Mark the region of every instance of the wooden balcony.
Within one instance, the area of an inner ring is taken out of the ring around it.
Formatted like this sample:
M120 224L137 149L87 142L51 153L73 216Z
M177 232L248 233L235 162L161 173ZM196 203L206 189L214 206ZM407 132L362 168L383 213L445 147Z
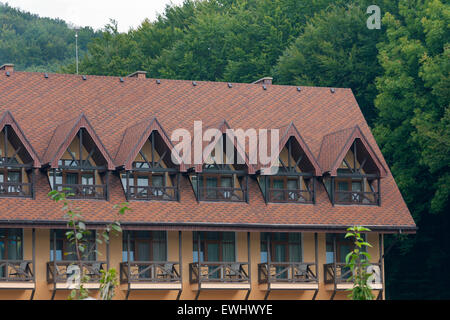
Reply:
M130 200L152 200L173 201L177 201L179 192L178 187L173 187L166 186L162 187L144 186L128 186L127 197Z
M342 290L351 289L353 286L351 269L347 267L345 263L330 263L324 265L324 281L326 285L328 290ZM374 274L374 281L370 282L370 286L371 286L373 290L383 290L383 283L382 274L381 270L382 266L380 263L371 263L367 271Z
M238 202L245 202L247 198L247 190L244 188L222 187L203 187L198 189L198 201L217 201Z
M0 289L35 289L35 278L32 269L33 262L30 260L0 260Z
M250 290L249 264L240 262L202 262L198 263L192 263L189 265L190 283L198 283L198 290L207 289L223 289L246 290Z
M1 182L0 185L0 197L32 197L33 188L33 184L31 183L8 182Z
M269 290L278 289L283 289L290 290L288 289L307 290L317 290L318 286L317 267L316 263L300 262L286 262L284 263L272 262L270 263L262 263L258 265L258 280L260 284L267 284Z
M314 195L313 191L297 189L277 189L269 188L268 191L268 202L279 203L313 203L314 199Z
M80 270L79 275L88 276L89 280L84 286L89 289L98 289L100 286L101 270L106 270L106 261L83 261L80 266L78 261L66 261L53 261L47 262L47 282L53 285L54 290L63 289L71 289L73 285L72 281L76 281L77 272L76 269Z
M131 261L129 262L124 262L120 263L120 282L123 284L128 284L128 290L137 290L141 289L154 290L182 290L180 264L177 262L161 261L163 262L147 261Z
M70 184L55 184L55 190L62 191L65 189L70 189L66 191L69 193L75 194L69 198L76 199L97 199L101 200L106 199L107 193L107 187L105 184L99 185L92 185Z
M334 204L345 204L372 205L379 205L380 196L378 192L373 192L351 191L335 191L334 196Z

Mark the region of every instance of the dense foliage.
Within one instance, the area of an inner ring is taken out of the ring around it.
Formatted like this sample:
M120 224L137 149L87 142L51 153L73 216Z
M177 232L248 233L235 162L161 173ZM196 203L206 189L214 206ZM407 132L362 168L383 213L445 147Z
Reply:
M62 65L67 64L75 60L75 32L64 21L55 19L41 18L39 16L18 10L0 2L0 63L14 63L17 70L36 71L46 71L48 72L60 70ZM82 56L87 50L87 45L95 36L100 36L99 32L94 32L92 28L87 27L79 29L79 51Z
M449 212L450 174L449 47L450 5L444 0L357 0L353 1L309 0L185 0L182 6L167 6L165 12L154 21L144 21L138 28L127 33L118 33L115 21L106 26L99 37L90 29L85 29L86 41L82 43L82 50L92 37L80 66L80 71L87 74L126 75L137 70L146 70L152 77L167 78L251 82L263 76L274 76L275 83L343 87L351 87L371 127L419 229L418 235L406 237L396 243L386 258L387 298L450 298L450 277L446 276L446 267L450 261ZM21 67L32 68L61 65L64 72L75 72L74 63L64 64L73 50L73 32L61 21L43 19L1 7L3 26L0 36L0 60L15 63ZM383 18L380 30L366 28L366 8L372 4L379 5ZM388 247L392 239L385 241Z

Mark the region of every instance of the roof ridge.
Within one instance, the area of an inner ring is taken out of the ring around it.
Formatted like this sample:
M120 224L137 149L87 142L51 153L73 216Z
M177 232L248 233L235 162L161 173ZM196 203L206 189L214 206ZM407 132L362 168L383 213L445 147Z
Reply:
M200 80L190 79L180 79L158 78L150 78L140 79L131 77L123 76L104 75L82 74L56 73L43 72L29 71L15 71L14 74L24 74L43 75L48 74L49 76L72 77L80 77L80 80L84 76L96 78L115 79L120 80L118 79L122 78L126 81L151 81L155 82L157 80L163 81L180 82L192 83L194 81L198 83L203 83L222 84L226 85L230 83L234 85L242 85L252 87L259 88L263 85L258 84L242 82L222 81ZM279 84L274 83L269 86L274 87L299 88L305 88L330 90L331 88L343 90L352 90L348 87L337 87L331 86L327 87L321 86L295 85Z

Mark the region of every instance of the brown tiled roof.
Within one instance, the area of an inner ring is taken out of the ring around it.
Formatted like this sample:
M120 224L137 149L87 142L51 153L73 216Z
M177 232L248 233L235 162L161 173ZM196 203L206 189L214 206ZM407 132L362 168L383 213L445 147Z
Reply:
M153 130L158 132L169 149L172 150L174 146L170 140L170 137L166 134L156 117L151 119L147 119L127 128L124 133L114 161L117 167L123 166L126 170L131 170L133 162L140 150L141 150ZM178 162L182 164L180 167L180 171L186 171L186 169L180 158L179 158L175 152L175 156L177 156Z
M281 151L288 141L290 137L293 137L299 144L306 156L308 160L314 168L315 175L320 176L322 175L322 171L318 162L312 153L310 149L304 140L293 122L292 121L289 125L281 127L280 130L279 150ZM273 156L278 156L277 154Z
M148 225L186 225L198 227L231 226L270 226L307 228L336 226L343 228L349 225L359 224L379 228L412 229L415 224L369 128L350 89L336 89L333 94L329 88L302 87L300 92L293 86L268 85L264 91L261 85L234 83L230 89L226 83L198 81L195 87L191 81L173 80L161 80L160 85L153 79L128 78L121 82L118 77L88 76L84 81L81 76L52 74L47 79L40 73L13 72L8 78L0 72L0 112L10 111L22 128L23 132L44 163L55 157L56 151L52 141L55 130L63 130L58 126L67 121L66 130L75 123L69 121L83 113L89 121L108 153L116 155L114 166L119 166L125 156L119 150L127 128L137 125L145 119L157 118L164 130L169 136L176 128L186 128L192 133L194 120L202 120L205 127L216 125L224 119L234 128L267 128L280 128L292 122L315 158L319 160L322 170L332 164L331 160L321 161L318 155L325 136L343 129L358 126L367 142L387 172L381 183L381 206L357 206L331 205L323 185L317 184L316 204L266 204L255 180L249 178L249 203L197 202L187 178L182 177L180 188L180 202L140 201L131 201L132 212L121 219L125 224ZM46 197L50 189L47 176L41 172L36 178L37 189L35 199L0 198L0 223L41 222L54 222L65 221L59 208ZM113 220L113 205L125 201L124 193L118 176L111 175L110 201L84 200L74 201L84 214L87 220L93 222L104 222ZM55 137L55 145L60 145L62 137Z
M27 139L24 134L22 130L12 115L9 111L5 111L1 117L0 120L0 130L1 132L6 125L7 125L11 126L26 150L33 160L33 166L35 167L39 167L41 166L39 158L36 153L32 146Z
M353 127L344 129L325 135L322 142L319 154L319 161L324 173L328 172L333 176L337 176L337 170L345 157L347 152L356 138L359 138L376 165L380 173L381 178L386 176L386 171L383 165L378 158L378 157L362 132L359 126L357 125Z
M74 138L81 128L85 128L94 142L107 163L108 169L113 170L115 167L111 157L93 128L84 114L82 113L80 116L61 123L56 128L53 133L52 137L44 154L42 164L49 164L53 168L58 168L58 161L67 149Z

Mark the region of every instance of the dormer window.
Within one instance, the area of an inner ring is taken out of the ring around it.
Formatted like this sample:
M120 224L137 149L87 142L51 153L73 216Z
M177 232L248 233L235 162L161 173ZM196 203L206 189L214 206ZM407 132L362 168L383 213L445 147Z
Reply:
M106 185L106 177L107 167L106 162L101 155L93 140L85 128L80 128L78 132L59 160L57 160L57 167L48 171L49 180L52 190L65 191L73 194L71 198L86 199L106 199L107 186Z
M222 157L216 156L216 149L213 150L201 168L201 172L191 172L189 176L195 194L198 201L216 201L239 202L248 202L248 177L246 164L238 164L236 148L234 154L235 158L232 164L222 163L225 162L226 156L224 150L226 150L226 136L225 133L217 143L221 144L220 152L224 153ZM219 158L224 161L218 161Z
M145 141L137 144L136 150L139 150L131 164L129 170L122 170L120 174L123 187L128 200L146 200L177 201L179 198L178 186L179 184L179 174L175 164L172 163L170 149L161 135L157 130L153 130ZM125 164L124 169L127 169Z
M33 193L32 175L33 159L21 139L17 133L11 125L5 125L0 133L0 196L11 197L32 197Z
M350 148L345 155L336 171L337 176L325 176L323 181L330 196L333 204L380 205L380 172L375 162L371 157L360 138L356 138L353 142Z
M280 153L278 156L279 167L270 175L259 175L257 179L263 194L266 202L273 203L314 203L315 199L315 174L318 167L314 158L310 153L303 140L293 124L291 124L286 131L286 134L280 139Z

